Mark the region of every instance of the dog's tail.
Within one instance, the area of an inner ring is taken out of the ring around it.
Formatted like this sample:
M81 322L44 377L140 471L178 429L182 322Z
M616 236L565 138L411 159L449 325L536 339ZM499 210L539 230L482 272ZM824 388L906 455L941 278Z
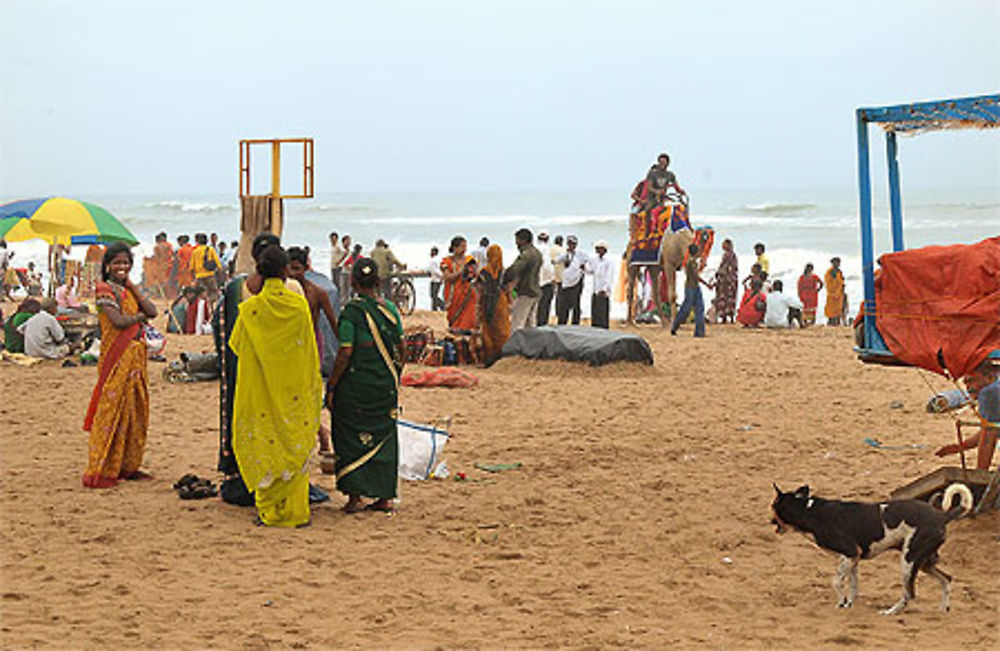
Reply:
M942 501L942 508L946 509L946 523L970 513L974 505L974 498L970 489L964 484L956 482L948 486L944 494ZM960 497L960 504L952 508L948 508L954 501L955 494Z

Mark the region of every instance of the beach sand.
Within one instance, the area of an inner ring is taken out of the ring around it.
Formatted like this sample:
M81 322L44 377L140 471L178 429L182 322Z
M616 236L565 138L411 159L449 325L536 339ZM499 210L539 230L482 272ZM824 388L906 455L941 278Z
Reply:
M930 390L915 370L863 366L852 354L850 330L821 328L779 333L710 326L707 340L692 339L690 326L674 337L654 326L640 329L656 353L655 367L617 365L596 369L571 363L503 360L490 370L474 370L482 382L473 390L403 389L404 416L417 422L452 416L452 438L444 452L450 469L467 473L468 481L405 482L397 515L343 515L341 497L314 508L311 528L275 531L251 525L254 512L214 500L180 501L169 486L187 471L216 478L217 384L170 384L161 379L162 364L150 364L152 413L145 466L157 479L101 491L81 488L88 438L80 427L96 374L93 368L0 365L0 422L2 569L0 644L5 648L222 648L226 649L591 647L828 648L997 648L1000 595L1000 519L997 512L951 524L940 567L954 576L951 613L940 613L938 583L921 575L917 600L899 617L878 614L900 596L898 555L891 552L860 566L860 596L852 609L837 610L831 584L837 560L799 535L777 536L769 522L773 480L787 490L807 482L820 497L875 500L940 465L931 450L954 439L952 421L923 412ZM172 337L167 354L210 349L210 337ZM523 468L491 475L472 468L475 462L523 462ZM862 443L869 436L890 445L923 444L927 449L877 450ZM408 318L444 329L440 314ZM332 490L333 479L318 474L315 483Z

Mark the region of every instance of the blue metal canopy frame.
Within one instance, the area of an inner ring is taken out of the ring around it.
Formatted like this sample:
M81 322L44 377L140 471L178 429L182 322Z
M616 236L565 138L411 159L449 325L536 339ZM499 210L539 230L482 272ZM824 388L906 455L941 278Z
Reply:
M927 131L976 128L984 129L1000 127L1000 94L934 101L884 107L858 108L856 112L859 192L859 212L862 252L864 300L864 339L859 351L863 358L876 362L880 356L886 361L895 360L876 327L876 308L874 278L874 243L872 223L872 201L869 156L868 125L872 123L880 124L885 131L888 170L892 247L894 252L904 250L899 168L897 158L897 133L912 135Z

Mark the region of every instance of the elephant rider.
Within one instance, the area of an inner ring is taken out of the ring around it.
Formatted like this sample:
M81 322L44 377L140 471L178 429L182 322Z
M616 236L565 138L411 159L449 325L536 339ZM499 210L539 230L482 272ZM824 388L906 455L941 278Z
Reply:
M655 208L663 205L668 188L672 186L682 195L687 195L677 182L675 174L668 169L670 158L668 154L662 152L657 158L657 163L652 166L647 174L645 182L645 200L644 209L648 212Z

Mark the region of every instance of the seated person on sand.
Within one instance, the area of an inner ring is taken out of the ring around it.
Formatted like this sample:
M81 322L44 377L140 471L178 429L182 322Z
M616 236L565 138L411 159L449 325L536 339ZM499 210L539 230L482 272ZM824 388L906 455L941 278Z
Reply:
M1000 364L987 358L963 379L970 396L978 402L977 412L982 424L978 433L962 441L960 448L958 443L946 445L938 449L935 454L941 456L958 453L959 451L978 447L976 469L989 470L997 442L997 435L1000 428L1000 379Z
M75 291L75 277L71 276L67 276L66 281L55 290L55 298L57 305L58 314L85 313L89 312L89 308L80 302Z
M66 338L64 330L55 317L57 310L56 300L47 297L41 300L41 310L26 321L18 328L24 339L24 351L28 356L44 359L60 359L67 356L70 352L70 346Z
M18 329L22 325L41 310L41 306L38 300L29 297L22 302L14 313L9 316L4 324L4 347L8 352L24 354L24 338Z
M758 278L754 278L750 284L750 289L745 292L741 301L737 314L736 321L746 327L758 327L763 320L765 315L767 302L767 297L763 290L763 282Z
M764 320L764 325L769 328L791 328L794 321L798 323L798 327L802 328L802 312L803 304L798 298L790 294L783 294L783 281L775 280L771 291L767 296Z
M211 324L212 317L210 304L208 298L209 289L201 284L193 286L193 297L189 296L184 330L185 334L209 335L213 332Z
M167 327L167 333L176 334L187 333L186 329L188 308L196 299L197 293L194 287L184 287L180 294L169 306L167 316L168 320Z

